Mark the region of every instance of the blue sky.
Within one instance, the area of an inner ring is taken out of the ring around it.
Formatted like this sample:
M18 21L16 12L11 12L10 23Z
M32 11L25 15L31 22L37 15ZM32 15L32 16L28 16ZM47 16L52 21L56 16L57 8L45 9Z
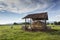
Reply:
M6 24L10 23L19 22L20 23L25 21L22 19L22 18L27 15L29 14L38 13L44 12L48 12L48 14L49 20L47 21L51 22L56 21L60 21L60 0L0 0L0 24Z

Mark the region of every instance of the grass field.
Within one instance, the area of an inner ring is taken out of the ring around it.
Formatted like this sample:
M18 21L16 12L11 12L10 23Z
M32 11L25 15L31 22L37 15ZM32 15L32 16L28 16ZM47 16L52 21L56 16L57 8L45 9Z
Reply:
M9 26L10 25L6 25L4 26L0 26L0 40L60 40L60 26L58 25L52 25L54 26L53 28L51 24L50 26L51 26L52 29L59 30L57 31L45 32L39 31L41 32L30 32L22 30L21 29L21 25L13 25L13 28L11 30L11 25Z

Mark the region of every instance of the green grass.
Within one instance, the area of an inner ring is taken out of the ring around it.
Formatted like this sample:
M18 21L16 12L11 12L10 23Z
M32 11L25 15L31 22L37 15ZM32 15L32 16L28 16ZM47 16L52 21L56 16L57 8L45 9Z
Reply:
M41 32L30 32L22 30L21 29L21 25L13 25L13 28L11 30L11 25L6 25L4 26L0 26L0 40L60 40L60 26L56 25L48 25L51 26L52 29L59 30L57 31L45 32L39 31ZM54 27L53 28L53 26L54 26Z

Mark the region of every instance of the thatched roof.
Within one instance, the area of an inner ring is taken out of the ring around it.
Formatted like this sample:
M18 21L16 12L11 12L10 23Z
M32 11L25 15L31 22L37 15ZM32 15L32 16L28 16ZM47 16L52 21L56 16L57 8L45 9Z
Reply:
M30 18L34 20L44 20L44 19L48 20L48 16L47 12L44 12L42 13L30 14L24 17L23 19L28 18Z

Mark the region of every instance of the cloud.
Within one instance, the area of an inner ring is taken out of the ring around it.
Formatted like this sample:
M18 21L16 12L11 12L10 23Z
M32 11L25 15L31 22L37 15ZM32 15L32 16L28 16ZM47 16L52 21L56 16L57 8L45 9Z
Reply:
M16 12L16 13L26 13L26 12L30 12L35 10L38 10L39 9L40 10L48 8L49 6L53 4L50 0L3 0L3 1L1 1L1 3L0 3L1 5L0 5L0 10L7 10L12 12ZM3 5L1 6L1 5ZM2 4L1 3L2 3ZM3 7L2 7L3 6Z
M57 16L51 17L51 20L49 21L60 21L60 15L55 15Z
M49 20L47 21L60 21L60 10L55 10L57 11L53 10L55 11L51 10L49 11L48 12L48 16Z
M13 11L14 13L20 13L21 14L21 13L26 13L26 14L19 15L20 17L22 17L28 14L27 13L37 13L37 12L44 12L47 11L48 13L49 20L48 21L60 21L59 17L60 18L60 0L0 0L0 13L1 13L1 11L5 13L5 11L2 10L5 10L9 12L10 15L12 13L13 14ZM15 19L15 15L14 18L12 17L8 19L8 16L6 17L5 19L2 19L0 18L0 23L2 23L3 24L4 22L6 23L9 23L9 22L12 23L12 22L24 22L24 20L22 20L21 18L18 18L18 20L17 19ZM5 22L5 19L8 20ZM7 12L6 14L8 14ZM5 15L2 16L4 18L3 16ZM12 12L10 13L10 12ZM11 18L13 18L11 19ZM59 9L59 10L58 10ZM17 15L16 15L17 16ZM10 16L9 17L10 17ZM7 18L7 19L6 18ZM9 21L8 21L9 20Z

